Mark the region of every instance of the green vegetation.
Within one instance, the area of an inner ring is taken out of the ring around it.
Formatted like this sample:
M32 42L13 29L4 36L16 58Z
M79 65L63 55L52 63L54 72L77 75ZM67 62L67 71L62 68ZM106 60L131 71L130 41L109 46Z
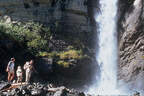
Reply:
M56 63L61 66L65 68L69 68L69 66L73 64L71 61L72 60L76 61L79 60L83 59L88 56L84 56L81 50L70 49L65 51L60 52L62 51L58 52L54 52L56 51L51 52L47 53L49 52L41 52L40 51L39 56L51 58L54 58Z
M59 60L57 63L61 66L63 66L65 68L69 68L69 67L71 63L65 61Z
M85 57L82 52L83 51L79 50L69 49L71 50L64 51L59 53L58 55L59 59L58 58L57 64L61 65L66 68L67 68L72 64L71 60L74 60L75 61L83 59Z
M69 51L61 52L59 54L60 59L81 59L82 57L82 51L72 50L67 50Z
M76 47L72 46L68 46L62 51L56 51L52 50L48 47L49 45L50 38L52 35L50 28L38 23L30 22L25 23L7 24L3 22L0 22L0 38L11 40L17 43L18 45L22 46L23 49L29 52L33 55L35 56L42 57L53 58L55 60L56 64L65 68L69 68L73 63L78 61L79 60L84 59L86 57L83 53L81 49L81 48ZM74 41L78 41L75 44L77 43L77 45L82 43L77 39Z
M50 37L51 32L50 32L49 28L45 27L42 25L38 23L30 22L22 24L23 23L13 24L6 24L2 22L0 24L0 29L1 33L0 34L5 34L8 38L17 42L23 46L24 46L34 55L38 55L39 51L47 51L50 49L46 46L48 45L48 40ZM1 35L1 37L3 36L5 35Z
M47 51L43 52L39 52L39 55L38 56L51 58L57 58L58 54L59 53L55 51L49 52L45 52Z

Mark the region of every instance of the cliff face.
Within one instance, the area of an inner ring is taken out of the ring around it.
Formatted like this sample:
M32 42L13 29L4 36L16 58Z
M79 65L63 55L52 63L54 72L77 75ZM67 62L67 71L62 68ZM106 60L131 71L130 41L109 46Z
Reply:
M126 8L122 6L119 6L125 10L125 14L120 16L121 20L120 23L121 27L119 32L120 36L119 41L119 58L120 56L119 65L119 78L117 79L123 80L127 83L129 87L138 90L142 90L144 87L143 88L144 82L143 83L144 79L144 22L144 7L143 9L144 1L142 0L134 0L130 6L128 7L130 8Z
M0 0L0 19L4 17L10 16L7 21L18 21L22 22L29 21L34 21L42 23L47 25L52 33L52 39L53 43L51 45L54 43L54 45L58 45L58 48L66 43L67 45L74 46L75 48L84 50L86 54L92 53L92 57L93 56L93 52L89 46L95 46L93 45L95 44L91 43L92 39L95 39L93 33L94 32L90 32L89 21L93 22L94 7L97 0ZM80 65L79 69L73 69L69 70L72 72L76 71L76 74L81 74L79 75L83 76L82 80L81 82L79 78L78 80L78 84L81 85L85 85L81 83L83 82L82 81L91 81L89 76L93 73L88 72L86 71L91 71L91 61L86 60L86 63L85 61L81 62L82 68ZM27 60L25 55L23 56L16 50L12 50L14 49L7 47L5 49L6 43L3 44L4 48L0 50L6 49L4 52L5 54L4 59L7 59L15 54L16 53L12 53L16 51L16 52L18 56L13 56L16 57L17 62L20 61L22 62L21 58L25 57L24 59ZM2 64L4 64L3 69L3 73L7 64L8 60L7 60ZM66 70L67 71L63 74L71 73ZM6 57L6 56L11 52L10 56ZM8 51L6 50L11 50L8 54ZM63 47L62 51L65 50ZM0 53L3 54L1 51ZM17 48L20 49L20 47ZM21 53L24 54L26 53ZM64 40L64 44L63 43Z
M58 33L55 33L65 37L60 37L63 39L66 37L73 40L78 39L75 41L81 40L79 43L84 42L86 46L85 48L90 45L90 43L91 39L96 39L94 34L95 30L96 24L94 20L94 13L99 10L96 5L98 0L0 0L0 17L2 17L6 15L10 16L12 20L17 21L35 21L46 24L51 28L52 32L56 32ZM120 5L119 10L119 62L119 66L118 79L127 82L128 85L132 88L138 89L142 89L144 84L144 30L144 7L143 9L144 1L142 0L119 0ZM93 26L93 33L89 34L90 29L89 24L89 20ZM84 71L89 70L87 67ZM57 28L58 26L58 30L54 30ZM91 45L94 45L93 42ZM3 54L2 52L1 50L1 54ZM6 55L5 58L7 58Z
M86 1L84 0L47 0L0 0L0 16L7 15L11 17L13 21L27 21L32 20L30 21L35 21L43 23L48 24L51 26L55 25L56 24L63 24L63 25L60 29L66 28L67 30L65 31L69 32L70 30L70 32L74 30L73 28L76 27L78 27L83 30L80 31L87 31L88 27L87 16L87 10Z

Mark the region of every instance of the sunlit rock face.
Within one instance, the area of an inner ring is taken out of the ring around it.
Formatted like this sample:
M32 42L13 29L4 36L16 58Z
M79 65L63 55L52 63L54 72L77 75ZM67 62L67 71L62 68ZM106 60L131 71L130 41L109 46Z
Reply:
M143 6L144 2L143 0L133 0L134 2L128 7L130 8L125 8L124 6L120 6L121 9L126 11L125 12L122 17L122 15L119 17L123 20L120 21L121 25L121 27L119 31L120 36L119 37L119 58L120 56L119 63L119 77L118 79L122 80L127 83L123 85L129 85L127 86L134 90L143 90L144 80L144 22L144 10L142 6Z
M0 0L0 18L5 16L6 15L12 19L9 19L9 22L14 21L23 21L21 22L30 21L36 21L42 23L43 23L49 26L54 35L52 38L53 42L57 44L58 43L58 48L66 42L67 45L72 45L71 43L73 43L74 40L78 42L78 46L81 45L85 51L86 50L92 57L94 51L91 51L91 48L89 48L88 44L93 46L94 44L88 41L92 41L90 40L96 38L91 37L93 33L91 32L89 24L89 17L94 18L92 17L93 11L92 12L91 8L95 7L95 3L92 3L96 1L97 0ZM92 64L90 60L86 60L84 61L80 61L79 64L78 68L74 70L69 70L72 72L78 72L75 74L79 74L84 77L81 79L87 82L92 80L89 76L93 73L88 72L92 70L91 65ZM42 73L48 73L47 69L42 70L45 71ZM49 64L45 65L45 63L43 68L43 66L39 67L42 69ZM75 85L82 85L81 81L79 80L81 82ZM66 71L65 70L65 74L71 72ZM85 42L82 45L81 42ZM76 45L77 44L73 44L75 47ZM58 42L59 40L60 42L59 44ZM6 64L8 60L7 60L5 64ZM47 76L46 74L45 77Z
M8 15L9 16L13 19L11 20L20 21L27 21L31 20L36 21L47 24L52 25L50 26L57 24L63 24L63 25L61 29L66 28L67 28L67 32L75 31L74 28L77 27L75 28L80 27L78 28L82 30L80 31L87 31L88 24L87 11L87 4L86 0L49 0L0 0L0 16ZM74 27L73 29L70 27Z

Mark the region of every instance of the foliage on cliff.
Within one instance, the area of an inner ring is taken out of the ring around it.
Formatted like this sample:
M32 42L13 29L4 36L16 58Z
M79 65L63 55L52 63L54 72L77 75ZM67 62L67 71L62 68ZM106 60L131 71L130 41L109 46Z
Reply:
M55 62L60 66L65 67L63 68L68 68L72 65L76 64L78 60L81 60L85 58L88 58L88 56L83 54L82 50L74 49L73 47L69 46L68 45L68 49L64 51L58 51L60 52L55 51L51 52L41 52L40 51L39 56L50 58L54 58Z
M1 22L0 25L1 36L0 36L1 38L5 38L10 39L18 43L22 46L23 46L29 50L33 55L36 55L39 51L43 50L47 50L46 51L50 48L47 47L48 43L48 39L50 38L50 32L49 28L45 27L44 26L39 24L39 23L30 22L22 24L23 23L13 24L8 24Z
M38 23L31 22L23 23L14 23L16 24L10 23L8 24L1 21L0 24L0 38L3 39L11 40L19 45L25 50L29 52L34 56L38 56L42 57L53 58L57 64L63 67L67 68L78 60L80 60L86 57L83 53L81 49L79 48L75 48L72 46L68 46L62 50L55 50L50 48L49 46L52 35L52 31L51 33L50 28ZM58 42L53 42L56 43Z

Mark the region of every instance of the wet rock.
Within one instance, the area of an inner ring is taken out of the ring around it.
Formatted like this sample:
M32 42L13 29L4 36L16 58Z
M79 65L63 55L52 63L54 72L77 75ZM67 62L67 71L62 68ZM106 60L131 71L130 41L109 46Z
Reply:
M59 87L54 87L54 85L50 84L41 84L39 81L38 83L34 83L26 85L16 87L16 88L14 87L11 89L6 90L2 92L0 92L0 96L84 96L86 95L82 92L79 92L73 89L69 89L63 86Z
M27 88L29 90L33 89L35 87L31 85L28 85Z
M85 96L85 95L82 91L81 93L80 91L79 96Z
M2 90L11 86L12 85L6 82L0 82L0 90Z
M133 96L141 96L139 92L136 92L136 94L135 92Z
M10 24L12 21L10 16L6 15L5 15L1 17L0 18L1 20L7 24Z
M42 90L38 89L32 89L31 94L31 95L36 96L37 95L41 95L42 94Z
M66 91L64 86L62 87L57 88L55 89L56 93L55 91L54 96L65 96L66 95Z
M144 14L143 7L142 7L144 3L143 0L132 0L135 1L131 3L129 9L127 9L128 7L125 9L125 14L122 15L123 20L120 21L121 25L120 34L119 47L120 51L119 52L120 56L119 67L119 72L118 78L122 80L128 84L127 86L131 88L130 89L140 90L143 91L142 89L144 88L143 84L144 84L143 80L144 80L143 76L144 72L143 73L144 66L143 64L144 60L143 56L144 56L143 50L144 42L143 44L144 38L144 29L142 26L144 25L143 20L144 22ZM122 6L121 8L123 8ZM123 16L124 15L126 16Z

